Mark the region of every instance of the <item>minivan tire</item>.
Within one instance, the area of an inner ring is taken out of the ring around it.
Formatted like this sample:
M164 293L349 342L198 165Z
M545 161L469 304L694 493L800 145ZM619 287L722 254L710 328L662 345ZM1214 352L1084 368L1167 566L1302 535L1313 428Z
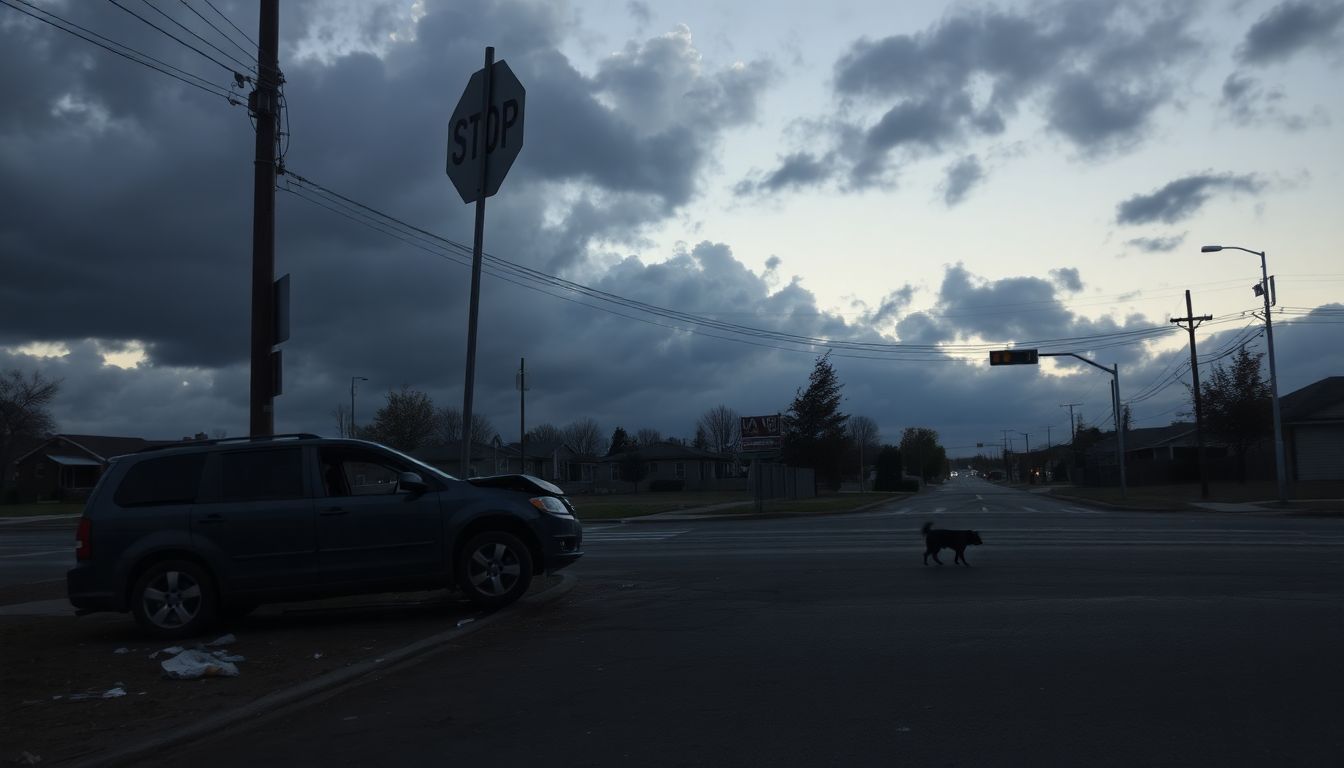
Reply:
M130 594L130 609L143 630L157 638L170 639L190 637L200 634L216 622L219 606L214 582L208 571L194 562L183 560L167 560L152 564L144 570L136 581Z
M533 563L531 552L523 542L512 534L502 531L486 531L472 537L462 549L456 561L456 583L470 602L483 610L493 610L512 603L526 593L532 579Z

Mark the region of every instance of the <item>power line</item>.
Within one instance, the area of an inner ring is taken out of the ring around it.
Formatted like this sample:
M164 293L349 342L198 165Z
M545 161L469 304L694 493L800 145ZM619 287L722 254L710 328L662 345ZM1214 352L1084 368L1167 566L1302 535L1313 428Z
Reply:
M183 5L212 29L223 38L240 50L250 61L255 58L255 43L253 50L250 51L238 43L230 36L222 30L198 11L185 0L182 0ZM249 65L255 73L256 70L254 65Z
M255 64L242 61L215 45L191 29L184 25L171 15L154 5L148 0L141 0L144 4L180 28L217 52L246 69L256 72Z
M999 345L993 343L924 345L848 340L801 335L725 322L699 315L650 304L577 283L486 253L485 262L527 283L577 294L596 301L672 320L693 327L675 326L683 330L698 332L697 327L815 349L821 348L902 356L921 353L955 354L984 352ZM411 224L335 191L292 171L286 171L287 178L350 211L356 211L418 240L465 255L470 252L469 247ZM1039 340L1018 344L1061 345L1079 345L1122 340L1131 343L1171 332L1171 327L1154 326L1093 335ZM890 357L869 355L874 359L893 359Z
M203 0L206 4L209 7L240 34L252 45L254 49L260 47L258 43L254 40L243 30L236 25L228 16L223 13L209 0Z
M214 63L232 74L236 74L235 69L194 46L121 4L118 0L106 0L111 4L175 41L192 51ZM156 11L160 10L151 5ZM245 69L249 65L243 65Z
M0 0L6 6L66 33L86 41L125 59L161 73L215 96L222 97L232 105L244 104L232 92L204 78L181 69L142 52L134 48L92 31L24 0ZM21 3L50 17L46 18L16 5L12 2ZM123 51L110 46L119 46Z

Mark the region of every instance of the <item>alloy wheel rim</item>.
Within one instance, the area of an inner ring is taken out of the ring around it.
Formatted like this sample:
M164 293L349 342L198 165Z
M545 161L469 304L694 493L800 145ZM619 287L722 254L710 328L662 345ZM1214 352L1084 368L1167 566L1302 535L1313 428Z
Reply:
M507 594L517 583L521 576L521 563L517 553L503 543L491 542L478 547L469 557L469 578L474 588L489 596L498 597Z
M191 622L200 612L202 597L201 585L187 572L176 570L168 570L160 574L149 583L142 593L142 604L145 615L155 626L166 629L179 628Z

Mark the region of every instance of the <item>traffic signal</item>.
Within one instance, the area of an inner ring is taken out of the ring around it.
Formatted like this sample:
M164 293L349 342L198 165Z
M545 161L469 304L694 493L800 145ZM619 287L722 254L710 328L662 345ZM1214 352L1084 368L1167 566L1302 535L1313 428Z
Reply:
M990 352L990 366L1026 364L1033 365L1038 364L1038 349L1011 349L1009 350L995 350Z

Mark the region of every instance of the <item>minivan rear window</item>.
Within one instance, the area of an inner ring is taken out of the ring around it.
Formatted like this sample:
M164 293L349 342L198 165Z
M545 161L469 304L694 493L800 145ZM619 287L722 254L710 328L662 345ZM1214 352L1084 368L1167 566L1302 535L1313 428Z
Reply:
M130 468L114 494L114 502L122 508L174 504L191 504L196 501L206 454L191 454L148 459L138 462Z

